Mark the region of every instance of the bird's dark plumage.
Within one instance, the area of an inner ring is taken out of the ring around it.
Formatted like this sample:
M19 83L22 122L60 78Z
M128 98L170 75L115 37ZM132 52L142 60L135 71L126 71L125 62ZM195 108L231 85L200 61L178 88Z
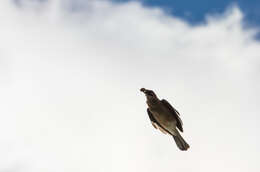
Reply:
M143 92L144 92L146 96L147 100L146 102L148 106L147 111L149 117L151 121L153 126L157 129L158 129L165 134L169 134L172 135L176 143L176 144L180 150L186 150L189 148L189 144L187 143L186 142L180 134L178 130L179 129L182 133L183 131L183 124L178 111L173 107L171 105L166 99L159 100L156 95L152 90L148 90L148 89L143 88L139 90Z
M166 129L160 125L161 124L157 121L156 120L153 116L149 109L150 108L147 108L147 112L149 117L151 121L153 126L154 126L154 128L158 129L159 127L159 131L160 129L163 133L167 133L171 135L172 134L168 131L166 130L168 129Z
M183 132L183 128L182 125L183 125L182 121L179 116L180 115L178 111L169 104L167 100L163 99L160 101L171 111L172 115L176 118L177 124L177 128L182 132Z

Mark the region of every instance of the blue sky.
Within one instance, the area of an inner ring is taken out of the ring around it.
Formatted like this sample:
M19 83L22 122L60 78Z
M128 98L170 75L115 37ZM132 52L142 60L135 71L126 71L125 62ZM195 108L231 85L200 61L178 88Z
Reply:
M244 22L246 26L256 26L260 27L260 1L258 0L235 0L237 1L229 0L220 0L214 1L200 0L193 1L185 0L141 0L141 1L145 6L154 7L160 7L164 9L168 12L173 15L181 18L184 19L190 23L195 24L197 24L203 22L205 18L205 15L210 14L215 14L222 13L230 6L234 4L235 4L241 9L245 16ZM117 2L127 2L132 0L114 0Z

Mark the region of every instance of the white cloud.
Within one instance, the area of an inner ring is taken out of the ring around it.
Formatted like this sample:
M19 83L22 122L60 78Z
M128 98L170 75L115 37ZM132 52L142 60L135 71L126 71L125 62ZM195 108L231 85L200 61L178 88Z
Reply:
M143 7L137 2L118 4L107 1L58 1L50 0L39 3L30 1L20 1L23 5L16 6L8 1L0 1L0 84L1 102L0 135L0 171L149 171L167 171L171 170L190 171L259 171L260 167L257 161L259 157L258 114L260 110L258 106L259 98L259 55L260 43L253 38L254 29L245 29L242 25L243 14L235 5L219 16L209 16L203 25L192 26L178 18L166 15L160 8L152 9ZM172 139L154 130L149 121L146 112L145 98L139 91L140 87L155 89L159 97L168 99L181 112L184 123L184 136L192 147L187 153L180 152Z

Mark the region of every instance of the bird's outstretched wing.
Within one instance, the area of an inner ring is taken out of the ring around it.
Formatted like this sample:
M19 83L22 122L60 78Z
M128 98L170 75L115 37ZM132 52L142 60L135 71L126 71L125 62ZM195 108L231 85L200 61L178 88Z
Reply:
M173 135L172 134L161 126L156 120L153 116L149 109L150 108L147 108L147 112L152 124L154 128L159 129L162 133L167 134Z
M182 133L183 131L183 123L180 117L179 117L180 115L178 111L170 105L170 104L167 100L163 99L162 98L161 103L163 103L163 105L169 109L172 114L176 119L177 123L177 127Z

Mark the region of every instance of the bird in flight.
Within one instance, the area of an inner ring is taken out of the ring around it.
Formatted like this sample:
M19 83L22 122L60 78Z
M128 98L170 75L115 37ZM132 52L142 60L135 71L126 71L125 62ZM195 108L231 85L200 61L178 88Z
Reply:
M175 140L176 144L180 150L185 151L190 147L189 145L183 138L180 134L178 130L182 131L183 133L183 124L178 111L170 105L167 100L163 99L162 100L158 99L158 98L154 92L154 91L143 88L139 90L144 93L146 97L146 102L148 106L147 111L149 117L154 128L158 129L165 134L169 134L169 135L173 136L174 140Z

